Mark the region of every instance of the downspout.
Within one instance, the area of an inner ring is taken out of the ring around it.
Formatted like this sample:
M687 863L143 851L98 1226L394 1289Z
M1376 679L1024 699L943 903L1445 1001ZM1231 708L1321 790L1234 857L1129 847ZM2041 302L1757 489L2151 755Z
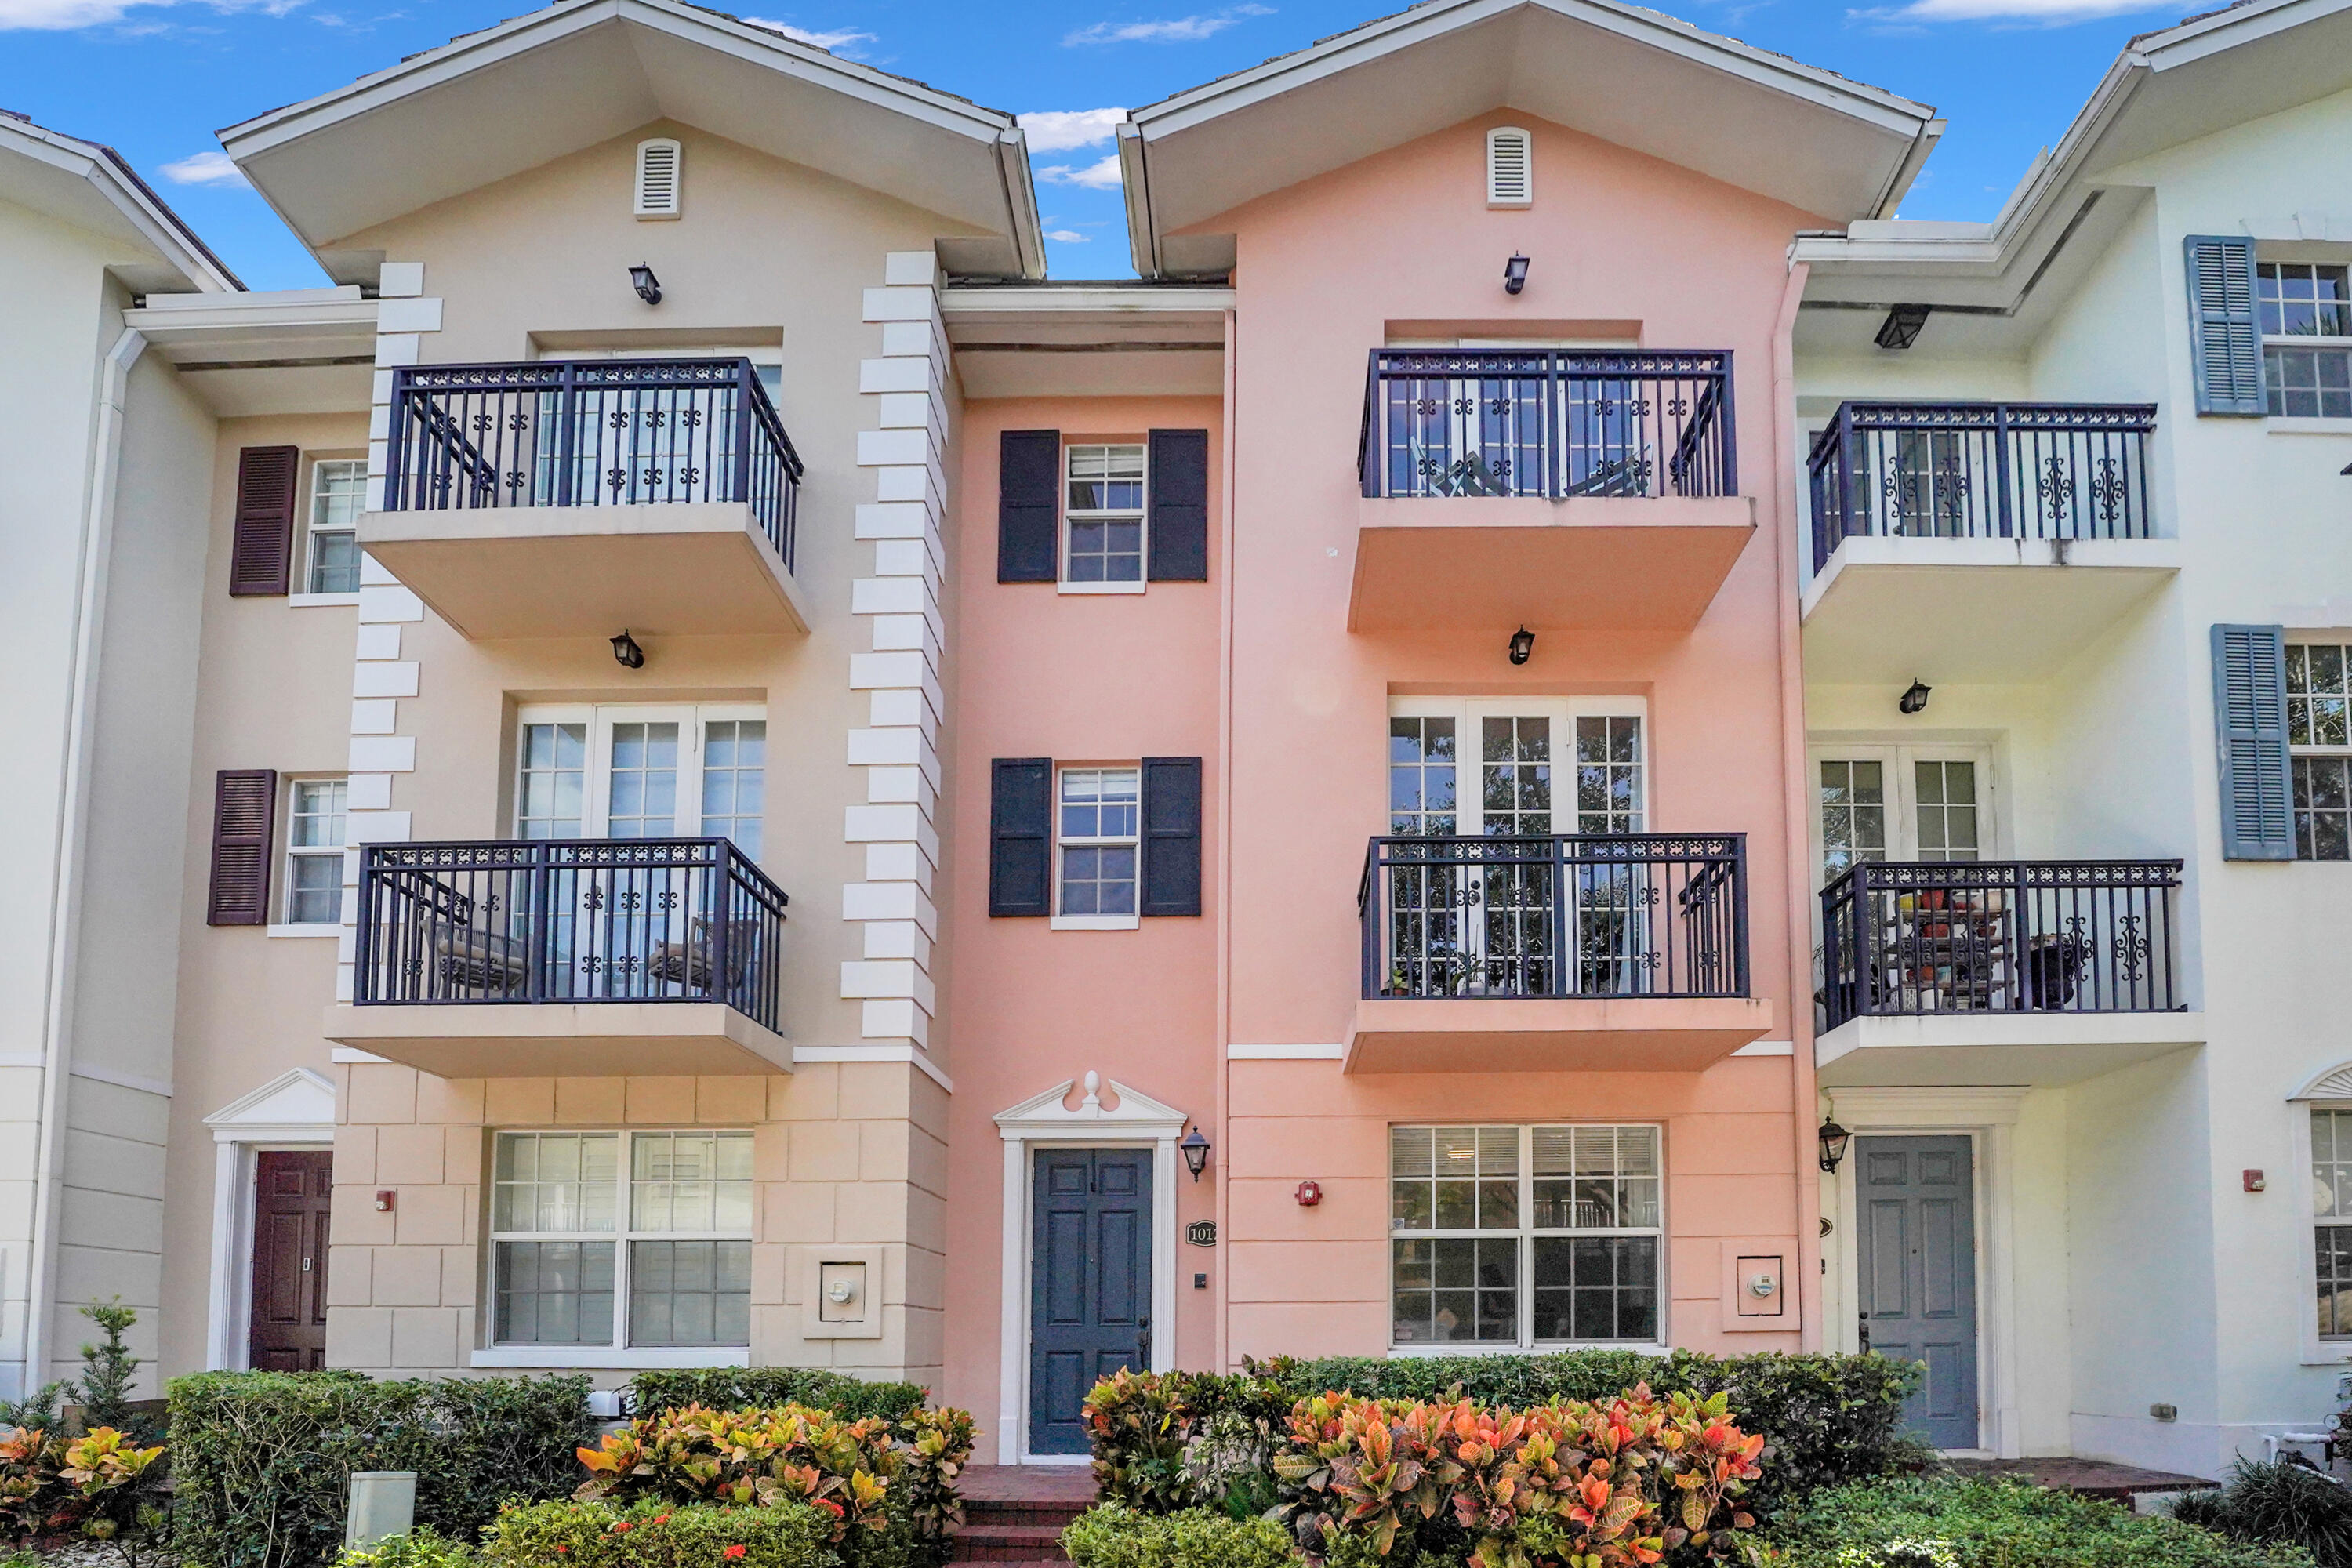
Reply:
M89 770L99 661L129 373L147 344L140 331L125 328L103 356L77 575L78 590L72 618L72 658L57 815L59 831L55 858L42 1046L43 1075L25 1343L26 1391L28 1394L47 1381L54 1301L67 1089L71 1070L71 1018L90 780Z
M1792 333L1810 270L1805 263L1790 265L1772 342L1774 531L1781 708L1785 881L1789 933L1792 1120L1797 1196L1796 1275L1802 1350L1818 1351L1824 1342L1822 1249L1819 1231L1820 1182L1814 1120L1817 1109L1811 994L1810 885L1811 845L1805 761L1806 742L1800 594L1797 486L1793 455L1798 450Z
M1230 1043L1233 1037L1231 982L1233 931L1234 653L1235 605L1237 311L1228 309L1223 319L1224 357L1223 444L1218 731L1218 812L1216 993L1214 1032L1217 1138L1224 1146L1214 1197L1220 1247L1217 1252L1213 1370L1227 1371L1231 1251L1228 1238L1231 1187L1223 1161L1231 1158Z

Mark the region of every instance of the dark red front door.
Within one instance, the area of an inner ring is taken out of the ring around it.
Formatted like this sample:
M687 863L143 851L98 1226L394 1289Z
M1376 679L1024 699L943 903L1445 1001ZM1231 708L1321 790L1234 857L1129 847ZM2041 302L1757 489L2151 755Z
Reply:
M332 1154L326 1152L263 1152L257 1154L248 1364L258 1371L317 1371L324 1367L326 1279Z

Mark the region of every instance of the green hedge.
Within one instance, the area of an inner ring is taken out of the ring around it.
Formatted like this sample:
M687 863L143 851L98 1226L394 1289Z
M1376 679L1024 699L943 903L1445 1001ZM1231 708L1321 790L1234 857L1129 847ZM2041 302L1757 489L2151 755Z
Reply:
M766 1367L746 1368L719 1367L648 1371L638 1373L630 1381L628 1405L634 1415L651 1415L664 1409L698 1404L713 1409L734 1410L797 1405L831 1411L853 1420L877 1415L896 1422L925 1405L929 1390L910 1383L869 1382L817 1368Z
M478 1549L425 1528L380 1542L373 1549L343 1552L336 1568L837 1568L840 1560L825 1541L833 1521L800 1502L757 1509L646 1503L623 1509L604 1503L546 1502L505 1511L485 1531Z
M332 1560L342 1537L350 1473L360 1470L413 1470L418 1474L417 1521L449 1535L468 1539L509 1500L568 1497L584 1474L574 1451L593 1436L585 1377L377 1382L352 1372L303 1373L210 1373L176 1379L168 1386L175 1549L195 1568L301 1568Z
M1768 1532L1786 1568L1871 1568L1897 1558L1886 1549L1899 1542L1940 1542L1960 1568L2309 1568L2313 1559L2299 1547L2255 1547L2230 1542L2198 1528L2158 1516L2137 1516L2116 1505L2011 1481L1971 1480L1945 1476L1883 1479L1820 1491L1781 1515Z
M1061 1539L1066 1555L1078 1568L1289 1568L1295 1560L1287 1533L1280 1524L1259 1517L1238 1521L1211 1510L1191 1510L1165 1515L1144 1514L1114 1502L1087 1510L1066 1529Z

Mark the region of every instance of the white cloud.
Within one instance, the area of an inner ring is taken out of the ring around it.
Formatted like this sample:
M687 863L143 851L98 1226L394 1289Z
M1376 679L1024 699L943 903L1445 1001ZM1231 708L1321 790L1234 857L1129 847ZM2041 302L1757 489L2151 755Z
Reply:
M877 41L877 34L847 27L826 30L809 29L781 21L746 16L742 20L751 25L779 32L794 40L833 52L854 58L859 52L856 46Z
M1026 136L1032 153L1057 152L1095 145L1110 139L1128 112L1123 107L1087 110L1032 111L1016 117Z
M1892 8L1849 11L1850 19L1879 23L1909 23L2000 21L2057 25L2135 13L2177 9L2172 0L1914 0L1908 5Z
M133 6L151 7L172 5L175 0L0 0L0 30L69 30L118 23ZM207 0L211 9L220 12L257 10L273 16L283 16L297 8L304 0ZM160 30L158 25L143 24L136 30L143 34Z
M203 152L161 165L159 172L170 182L180 184L211 186L248 186L250 182L225 152Z
M1034 179L1043 184L1074 185L1090 189L1108 190L1120 188L1122 179L1118 156L1114 153L1096 163L1078 167L1064 164L1045 165L1034 169Z
M1066 243L1087 243L1091 237L1068 229L1048 230L1044 237L1046 240Z
M1205 39L1247 17L1273 15L1273 7L1254 4L1239 4L1212 14L1165 19L1120 23L1103 21L1072 32L1062 40L1066 47L1131 42L1187 42Z

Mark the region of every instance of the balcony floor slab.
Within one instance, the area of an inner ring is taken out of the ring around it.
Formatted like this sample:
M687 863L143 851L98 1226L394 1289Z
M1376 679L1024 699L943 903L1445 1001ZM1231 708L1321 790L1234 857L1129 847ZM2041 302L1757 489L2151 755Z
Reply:
M1590 997L1578 998L1437 997L1359 1000L1342 1069L1350 1073L1581 1070L1699 1071L1771 1033L1777 1011L1769 1000L1756 998Z
M794 1060L790 1042L723 1003L609 1003L332 1005L326 1010L323 1031L327 1038L443 1078L595 1076L738 1076L790 1073Z
M2006 1012L1861 1017L1822 1034L1814 1041L1818 1080L1823 1087L1916 1087L2063 1086L2204 1044L2207 1020L2201 1012L2089 1013Z
M1842 542L1825 567L1806 585L1801 609L1806 679L1822 684L2014 684L2040 682L2098 638L2179 570L2179 545L2173 540L2034 540L1854 537Z
M747 503L671 502L603 506L484 508L367 512L358 525L361 544L437 614L469 638L609 637L625 627L639 635L804 634L812 624L806 600Z
M1349 627L1360 633L1582 628L1653 629L1686 633L1696 626L1756 530L1752 503L1745 498L1506 497L1402 497L1365 499L1360 504Z

